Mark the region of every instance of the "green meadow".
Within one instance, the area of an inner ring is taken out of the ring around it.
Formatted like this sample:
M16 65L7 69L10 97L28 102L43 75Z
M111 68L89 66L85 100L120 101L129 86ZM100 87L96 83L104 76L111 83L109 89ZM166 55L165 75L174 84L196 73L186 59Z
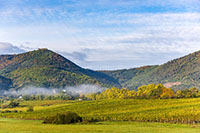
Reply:
M46 133L54 132L61 133L80 133L107 132L124 133L128 132L137 133L188 133L193 132L191 133L196 133L200 131L200 126L198 125L190 125L178 124L148 123L127 122L102 122L87 124L81 124L61 125L57 125L41 124L42 121L34 120L23 120L7 119L4 118L0 119L0 132L11 133L19 133L23 132L30 133L39 133L37 132Z

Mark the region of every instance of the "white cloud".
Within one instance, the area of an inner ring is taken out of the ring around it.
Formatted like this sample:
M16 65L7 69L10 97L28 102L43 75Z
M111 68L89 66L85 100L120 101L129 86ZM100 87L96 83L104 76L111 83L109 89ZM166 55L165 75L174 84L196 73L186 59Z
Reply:
M84 53L88 56L83 60L88 61L82 64L87 67L91 67L95 69L105 69L112 68L112 69L133 67L138 66L164 63L172 59L200 50L200 14L196 13L179 13L177 14L134 14L128 15L123 19L123 14L113 22L112 25L117 25L120 27L114 26L112 30L113 35L108 34L104 28L97 30L104 30L104 35L100 34L100 35L95 34L87 38L82 39L82 43L87 50L79 51ZM124 29L128 32L120 32L116 33L114 30L118 31L118 29L124 30ZM127 30L125 25L129 25L130 28ZM76 46L81 47L78 43ZM119 21L124 20L124 22Z
M36 48L41 47L46 47L56 51L58 51L73 61L84 67L96 69L110 69L127 68L145 65L158 64L164 63L169 60L191 53L200 49L200 13L159 13L155 14L149 13L115 13L95 13L80 19L75 17L74 20L69 20L65 22L50 23L46 24L40 23L37 25L32 24L28 25L12 26L8 27L4 26L0 26L0 41L4 41L7 40L13 44L25 45L23 46Z
M0 54L13 54L20 53L24 52L24 50L9 43L1 42L0 43Z

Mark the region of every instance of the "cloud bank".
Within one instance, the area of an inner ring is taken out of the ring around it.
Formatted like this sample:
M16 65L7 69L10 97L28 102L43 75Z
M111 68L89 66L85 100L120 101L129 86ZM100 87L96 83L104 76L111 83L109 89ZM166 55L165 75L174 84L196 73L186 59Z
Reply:
M161 64L178 57L200 50L200 22L200 13L166 13L154 14L150 13L144 14L126 14L108 14L96 17L92 16L83 20L81 25L85 23L84 21L88 20L89 27L83 27L80 29L75 28L77 27L66 28L67 24L61 24L60 28L54 25L46 25L43 27L39 26L29 27L7 28L7 34L2 34L3 38L8 38L8 40L15 38L17 42L22 38L27 38L27 41L23 43L23 46L35 48L46 47L59 53L81 66L87 68L99 70L131 68L140 66ZM23 48L19 45L15 46L9 43L0 43L0 54L13 53L18 53L23 52ZM96 25L91 25L95 20ZM94 20L91 18L97 18ZM107 18L113 18L111 20ZM1 28L0 30L0 36L1 34ZM27 43L28 40L31 43Z
M15 46L10 43L0 42L0 54L13 54L25 52L24 50L19 47Z
M0 44L0 54L11 53L18 53L24 50L20 45L34 49L46 47L63 55L74 62L83 67L99 70L106 69L117 69L137 67L145 65L150 65L161 64L178 57L200 50L200 22L200 0L155 0L145 0L141 2L141 0L75 0L61 0L53 2L49 0L41 1L42 0L29 1L25 0L17 1L18 0L8 1L0 0L1 4L0 11L0 16L2 21L0 21L0 42L8 41L10 44ZM6 46L8 48L3 48L2 45ZM12 43L17 46L11 46Z

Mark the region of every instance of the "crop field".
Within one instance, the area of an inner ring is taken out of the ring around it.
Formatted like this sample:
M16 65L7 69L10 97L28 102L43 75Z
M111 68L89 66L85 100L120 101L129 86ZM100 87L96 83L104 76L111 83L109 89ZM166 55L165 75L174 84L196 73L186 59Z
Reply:
M145 122L149 122L172 123L195 124L200 122L200 98L195 98L193 99L170 99L162 100L158 99L154 100L134 99L107 100L85 101L64 101L60 100L52 101L24 101L19 103L21 107L10 109L3 109L6 110L19 110L23 112L15 113L0 113L0 117L10 118L14 118L32 120L43 120L48 116L52 116L58 113L64 113L68 111L74 112L80 115L85 120L97 119L99 121L124 121ZM34 106L34 112L26 112L27 106L30 105Z
M39 133L37 132L45 133L49 133L53 132L60 133L66 132L65 133L84 133L105 132L124 133L128 132L137 133L161 133L159 132L166 133L195 133L199 132L200 128L200 125L193 125L177 124L157 123L147 123L127 122L100 122L88 124L79 124L61 125L57 125L41 124L42 121L34 120L21 120L9 119L1 118L0 121L0 132L3 133L19 133L24 132L29 133Z

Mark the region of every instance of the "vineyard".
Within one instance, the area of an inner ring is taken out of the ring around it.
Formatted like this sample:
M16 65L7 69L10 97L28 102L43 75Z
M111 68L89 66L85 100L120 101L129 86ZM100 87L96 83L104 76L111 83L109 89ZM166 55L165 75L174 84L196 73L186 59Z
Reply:
M157 99L153 100L137 99L119 99L113 100L79 101L64 101L59 100L53 101L28 101L20 102L20 107L9 109L5 109L8 110L21 110L17 113L1 113L0 115L1 117L12 118L26 119L35 120L43 120L48 116L52 116L58 113L63 113L69 111L75 112L81 116L85 120L97 119L99 121L125 121L148 122L174 123L194 124L200 122L200 98L195 98L191 99ZM29 105L34 106L34 112L25 112ZM4 110L0 111L6 111Z

